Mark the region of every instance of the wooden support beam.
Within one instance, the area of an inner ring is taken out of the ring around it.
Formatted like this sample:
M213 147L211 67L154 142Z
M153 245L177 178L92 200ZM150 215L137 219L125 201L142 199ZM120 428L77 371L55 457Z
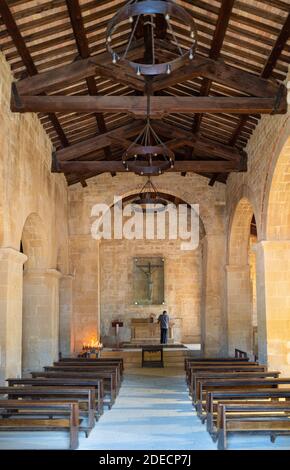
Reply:
M131 124L124 126L100 135L96 136L85 141L80 142L68 148L62 149L55 153L59 161L67 161L72 160L99 150L106 147L112 143L114 137L122 137L126 136L128 138L132 137L138 134L144 126L144 122L136 121Z
M261 74L261 78L265 79L269 79L272 73L288 40L290 35L290 14L289 12L286 20L277 39L267 60L263 70ZM246 124L249 116L241 116L240 121L235 130L229 142L231 145L235 145L237 141L239 136L243 130Z
M237 172L242 171L246 171L244 164L227 161L199 161L176 161L174 166L175 167L167 171L176 172L185 172L226 173L235 171ZM111 172L127 172L121 161L77 161L72 162L58 162L58 171L68 173L80 174L93 171L98 173ZM157 166L163 162L156 162Z
M6 0L0 0L0 14L9 34L10 35L21 58L24 64L29 75L33 76L37 76L38 72L30 53L28 49L17 25L9 8L8 4ZM49 117L52 124L60 140L61 144L65 147L69 145L68 139L67 139L58 119L55 115L49 113Z
M154 118L162 118L165 114L178 113L188 114L201 113L207 113L254 114L282 114L287 112L287 103L286 96L284 94L280 98L279 102L274 98L234 97L188 97L154 96L151 99L151 116ZM53 112L68 113L74 112L81 113L108 112L109 113L125 113L133 115L137 117L145 117L147 110L147 98L135 96L21 96L21 106L17 105L12 95L11 108L13 112L34 112L49 113Z
M270 97L276 95L279 89L279 84L274 81L270 81L240 69L226 64L220 60L215 60L201 56L196 55L193 61L168 76L154 79L152 86L154 92L164 89L197 77L207 78L213 81L254 96L261 97ZM162 45L163 51L166 46L166 42L160 41L160 48Z
M90 55L90 51L88 41L85 30L79 0L66 0L67 7L70 17L71 23L75 38L79 54L82 59L87 59ZM92 96L97 96L98 92L96 84L94 77L87 77L86 82L89 94ZM95 113L97 123L100 133L106 133L107 129L104 117L102 113ZM104 149L105 158L110 160L112 157L112 153L110 147L106 146Z
M167 123L163 121L153 121L152 124L155 130L159 135L166 136L170 135L171 139L187 139L187 144L188 146L190 141L196 152L209 155L212 157L216 157L234 161L239 161L241 154L237 149L231 147L215 141L213 141L203 136L199 135L192 134L192 132L184 130Z
M234 4L235 0L223 0L221 5L216 27L213 37L211 48L209 53L209 57L214 60L218 59L223 43L226 33L231 14ZM212 84L212 80L208 78L205 78L202 85L200 95L203 96L209 96ZM203 114L196 114L194 118L193 125L193 131L198 133L201 126Z
M49 71L41 73L34 77L23 79L17 82L17 87L19 94L26 95L35 95L58 88L75 83L84 79L98 75L113 80L117 82L131 87L137 90L144 91L145 83L143 77L138 77L131 68L112 64L111 56L106 52L96 56L80 59L68 65L65 65ZM128 53L128 58L133 59L145 50L137 44L133 50Z

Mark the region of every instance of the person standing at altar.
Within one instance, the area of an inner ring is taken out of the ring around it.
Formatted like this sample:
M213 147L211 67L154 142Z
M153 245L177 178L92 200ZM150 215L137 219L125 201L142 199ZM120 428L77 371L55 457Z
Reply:
M160 326L160 343L163 344L167 344L168 337L169 321L169 316L167 312L168 311L163 311L163 312L160 316L159 314L158 322Z

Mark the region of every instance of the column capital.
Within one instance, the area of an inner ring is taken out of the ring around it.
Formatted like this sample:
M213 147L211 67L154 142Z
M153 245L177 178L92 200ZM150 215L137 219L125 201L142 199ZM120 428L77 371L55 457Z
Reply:
M0 248L0 260L7 260L15 262L17 264L23 265L27 260L28 258L26 255L20 252L13 248L9 247L2 247L4 248Z
M60 278L62 277L62 273L59 271L55 269L51 268L47 269L33 269L25 271L24 270L24 275L26 276L35 277L39 277L44 276L42 277L49 276L54 277L59 279Z

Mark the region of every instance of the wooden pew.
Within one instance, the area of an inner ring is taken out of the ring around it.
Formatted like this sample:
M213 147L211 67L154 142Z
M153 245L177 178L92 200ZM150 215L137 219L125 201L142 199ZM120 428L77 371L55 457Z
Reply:
M242 358L230 357L220 358L210 357L206 358L194 357L187 356L189 357L185 357L184 361L185 371L188 362L192 362L205 363L209 362L212 363L217 362L215 363L223 362L221 363L230 362L235 362L233 361L242 362L249 362L249 358Z
M108 372L116 374L115 375L115 379L116 389L118 392L121 386L121 382L120 371L118 367L114 366L105 366L102 364L97 366L93 365L88 366L84 365L76 366L65 364L66 365L58 366L46 366L42 369L47 372L59 371L80 372L96 372L96 373L100 372L104 373Z
M0 396L7 396L7 399L14 399L37 400L69 402L71 400L79 402L79 413L81 417L83 416L87 419L87 424L82 423L80 430L85 432L87 438L93 427L94 429L96 414L96 390L92 387L84 387L80 388L74 387L47 387L26 386L22 387L0 387ZM60 414L59 410L50 410L43 413L49 417ZM35 415L39 415L39 411L36 411ZM21 413L17 413L18 417Z
M117 389L116 381L116 377L114 372L105 371L96 371L98 372L84 370L80 372L73 370L60 370L52 369L54 370L41 372L35 371L31 372L31 376L34 378L47 378L51 379L56 378L65 378L63 379L72 378L97 379L103 380L104 385L103 404L107 406L110 410L111 409L116 399L118 390Z
M277 433L281 434L283 433L290 434L290 403L283 403L264 403L246 404L242 403L238 404L219 404L218 407L217 426L218 438L218 450L225 450L227 447L227 437L229 432L258 432L269 433L272 437Z
M93 387L96 391L96 412L99 417L103 414L103 399L104 393L103 380L94 378L65 378L58 377L52 378L43 378L8 378L6 381L8 382L8 386L11 387L35 386L40 387L86 387L84 388Z
M249 402L255 402L276 401L280 399L290 402L290 388L279 388L281 389L239 390L218 390L208 391L206 394L206 406L205 410L207 431L210 433L215 442L217 436L216 431L216 426L217 408L219 403L228 403L243 402L247 404Z
M111 357L113 358L106 357L108 358L102 357L96 358L70 357L63 357L57 362L64 363L71 363L69 362L76 363L92 363L97 362L95 363L102 362L106 364L106 363L111 362L120 364L121 370L123 374L124 368L124 362L123 358L116 358Z
M121 363L120 363L116 361L112 361L84 362L77 362L71 361L67 362L63 361L58 361L53 363L54 368L55 367L75 367L82 368L80 367L87 368L99 368L103 369L108 368L112 368L116 370L117 372L117 378L119 384L122 380L123 372L122 370Z
M216 372L212 371L208 372L204 371L199 371L195 372L192 372L191 379L191 384L190 388L189 393L192 397L193 404L196 400L195 392L197 381L200 379L208 378L209 379L219 378L221 379L226 378L224 379L241 378L278 378L280 374L280 371L272 371L262 372L250 371L246 372L242 371L237 372L235 371L230 371Z
M218 365L191 365L187 372L187 384L190 389L192 385L192 373L200 371L225 372L229 371L236 372L264 372L268 371L266 366L257 365L239 364L222 365L220 364Z
M69 431L70 437L70 449L77 449L78 445L79 417L79 407L78 402L63 402L53 401L15 400L0 400L0 412L6 411L7 413L11 410L25 410L27 413L39 411L38 412L60 411L69 415L69 419L60 419L26 418L16 418L18 419L4 418L0 419L0 432L5 431L5 432L40 431Z
M195 405L198 417L202 418L205 410L205 406L206 402L204 400L205 392L218 389L252 389L271 388L277 387L280 385L290 385L290 378L267 378L263 379L255 378L244 378L228 379L222 378L212 379L202 378L197 381L195 395L196 393L196 400Z

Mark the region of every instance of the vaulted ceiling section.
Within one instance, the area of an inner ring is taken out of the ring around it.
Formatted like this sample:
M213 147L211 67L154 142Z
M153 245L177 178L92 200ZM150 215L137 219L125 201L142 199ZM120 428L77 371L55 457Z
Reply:
M113 176L124 169L121 159L123 151L122 139L134 139L142 127L142 119L146 113L145 81L132 70L114 65L106 49L106 29L109 21L126 2L102 0L62 0L46 1L0 0L0 47L11 66L15 79L12 89L12 111L37 113L55 148L52 160L52 170L64 172L69 185L79 182L85 185L88 178L108 171ZM152 85L152 116L155 129L177 156L173 171L185 174L192 171L206 176L212 186L216 181L225 182L230 171L247 171L247 156L244 150L262 114L274 114L285 113L287 109L285 81L290 60L290 0L203 0L175 1L187 10L195 20L198 32L197 54L194 60L168 76L156 77ZM176 53L165 26L160 23L155 53L160 60L171 60ZM134 60L145 55L144 40L137 41L130 53ZM180 41L186 45L188 40L186 25L176 22L175 27ZM124 27L119 39L120 49L128 42L128 26Z

